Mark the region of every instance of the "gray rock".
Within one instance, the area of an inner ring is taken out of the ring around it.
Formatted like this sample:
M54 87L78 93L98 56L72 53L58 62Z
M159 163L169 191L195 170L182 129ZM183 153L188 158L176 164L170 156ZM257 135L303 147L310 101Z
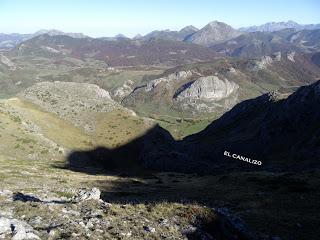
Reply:
M177 98L179 100L187 99L196 100L215 100L217 101L227 97L237 90L240 87L235 83L226 79L222 80L221 80L216 76L209 76L207 77L201 77L194 82L187 88L178 95Z
M147 232L153 233L156 232L156 229L152 227L148 226L144 226L143 229Z
M0 235L1 239L2 237L6 238L7 237L12 236L11 240L17 240L36 239L41 239L34 233L36 233L30 225L25 222L16 219L10 218L0 217Z
M97 188L93 188L90 190L84 189L80 189L76 196L72 199L77 201L92 200L99 200L100 198L101 191Z

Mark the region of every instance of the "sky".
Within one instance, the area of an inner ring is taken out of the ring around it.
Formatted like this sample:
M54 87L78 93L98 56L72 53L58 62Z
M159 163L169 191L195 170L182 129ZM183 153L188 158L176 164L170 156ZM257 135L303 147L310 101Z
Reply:
M224 22L236 28L245 26L258 25L272 21L283 21L292 20L302 24L316 23L320 23L320 0L215 0L97 0L0 0L0 32L5 33L33 33L40 29L56 29L68 32L81 32L92 37L111 36L121 33L131 37L139 33L143 35L153 30L162 30L166 29L177 30L189 25L201 28L211 21L216 20Z

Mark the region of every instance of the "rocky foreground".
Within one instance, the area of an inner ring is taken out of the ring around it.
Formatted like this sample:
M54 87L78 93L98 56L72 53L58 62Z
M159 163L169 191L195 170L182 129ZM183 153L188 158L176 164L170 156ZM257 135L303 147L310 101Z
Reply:
M25 193L6 190L0 191L1 202L0 207L0 239L11 239L15 240L32 239L209 239L217 239L213 236L229 236L251 238L256 238L248 231L240 218L234 217L225 209L212 209L194 204L170 203L165 202L156 204L111 204L100 199L100 190L96 188L90 189L79 189L72 194L59 197L51 197L43 192L41 197Z

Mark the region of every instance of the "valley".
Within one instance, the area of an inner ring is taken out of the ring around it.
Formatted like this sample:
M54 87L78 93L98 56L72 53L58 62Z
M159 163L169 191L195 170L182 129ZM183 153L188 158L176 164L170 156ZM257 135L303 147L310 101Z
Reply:
M290 21L236 29L222 22L212 21L200 29L190 25L177 31L155 30L145 35L129 38L123 35L95 38L79 33L67 33L56 30L43 30L30 34L0 34L0 239L239 239L318 239L319 206L320 111L319 24L301 25ZM263 164L250 164L251 158Z

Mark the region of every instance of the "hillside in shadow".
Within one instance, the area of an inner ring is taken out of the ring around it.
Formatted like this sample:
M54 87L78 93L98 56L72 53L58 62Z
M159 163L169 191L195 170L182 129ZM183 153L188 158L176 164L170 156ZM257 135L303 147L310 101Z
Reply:
M144 134L121 146L111 149L104 147L99 147L86 151L72 151L67 157L66 163L64 167L71 170L90 173L107 172L125 172L128 174L138 173L147 169L143 160L143 155L146 150L146 147L150 144L155 146L157 150L157 154L165 154L175 147L176 142L170 134L169 132L157 125L156 125Z
M125 204L143 204L151 205L162 202L177 203L189 203L196 202L217 209L226 209L243 218L250 228L258 232L271 233L269 228L290 240L293 233L299 239L303 239L313 233L319 218L318 214L314 214L319 207L320 187L319 177L320 141L320 113L319 109L320 99L320 81L308 86L302 87L286 99L276 94L268 94L240 103L201 132L176 142L168 132L157 125L141 136L124 145L114 149L109 149L101 147L87 151L74 151L68 157L64 167L76 171L92 174L101 174L116 175L116 180L99 180L94 183L102 192L102 198L107 202ZM244 156L261 159L264 164L260 166L224 155L224 150ZM236 227L228 221L226 226L209 225L210 230L230 234ZM237 232L236 238L219 237L215 239L254 239L246 235L242 237L242 232Z
M257 98L248 100L238 104L220 118L212 123L205 129L180 141L175 141L169 132L157 125L141 136L119 147L112 149L101 147L87 151L74 151L67 157L66 168L86 172L88 167L94 167L110 171L119 170L129 172L140 169L146 169L159 172L174 172L208 174L236 171L258 171L265 170L274 172L289 171L298 171L314 169L319 167L320 151L320 113L319 109L320 99L320 80L310 85L302 87L286 98L276 93L265 94Z

